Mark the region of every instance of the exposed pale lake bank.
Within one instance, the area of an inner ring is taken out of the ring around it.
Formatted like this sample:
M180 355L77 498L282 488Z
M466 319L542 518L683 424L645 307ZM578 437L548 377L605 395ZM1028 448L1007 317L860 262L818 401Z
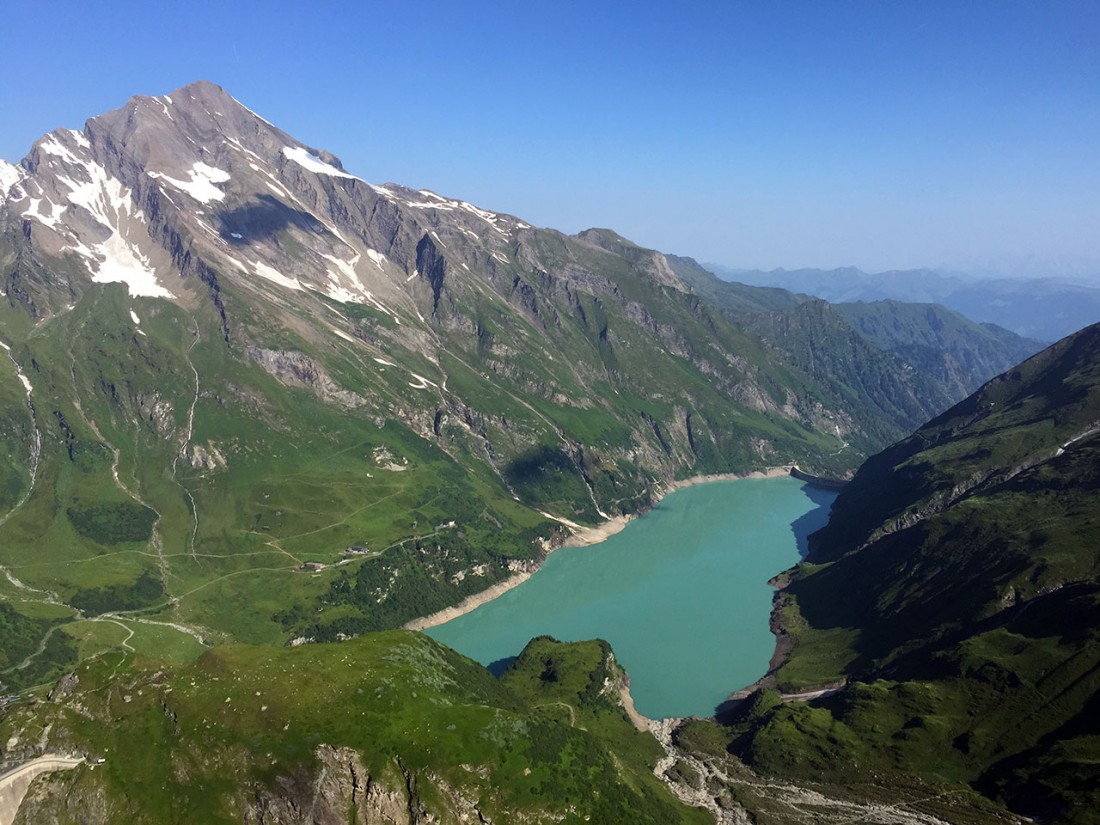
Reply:
M422 631L446 623L466 614L495 599L529 579L556 548L549 548L545 557L529 569L515 574L477 593L471 595L454 605L408 622L404 625L405 629ZM629 522L639 516L631 514L615 516L595 526L586 527L548 513L544 515L565 525L571 530L571 534L559 547L585 547L602 542L623 530ZM686 479L673 481L660 491L656 500L658 504L668 493L696 485L716 481L731 481L749 479L789 477L792 473L789 465L750 472L692 476Z

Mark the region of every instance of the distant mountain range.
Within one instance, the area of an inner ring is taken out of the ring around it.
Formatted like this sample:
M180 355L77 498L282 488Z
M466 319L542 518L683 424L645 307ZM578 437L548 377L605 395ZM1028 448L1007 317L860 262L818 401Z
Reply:
M1073 281L1062 278L1002 278L987 276L965 276L931 269L897 270L869 274L853 267L829 270L811 269L761 271L732 268L709 263L706 267L725 279L752 285L775 287L815 296L833 303L866 302L885 300L941 304L975 321L993 323L1028 338L1052 342L1100 320L1100 286L1095 282Z
M723 314L743 328L749 328L763 340L823 380L846 381L882 370L896 370L898 359L912 372L904 379L914 383L919 398L941 397L941 408L968 395L988 379L1041 349L1043 344L991 324L979 324L937 304L884 301L832 304L779 288L755 287L721 280L689 258L667 256L675 271L698 293L707 297ZM890 376L880 376L878 382L872 379L862 391L874 404L897 404L903 396L890 384ZM894 409L883 409L885 417L906 421L916 412ZM894 357L883 361L882 352Z

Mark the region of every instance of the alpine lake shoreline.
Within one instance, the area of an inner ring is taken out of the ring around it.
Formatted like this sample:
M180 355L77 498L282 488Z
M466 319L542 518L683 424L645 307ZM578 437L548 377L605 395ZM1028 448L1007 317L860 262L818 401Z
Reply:
M748 471L694 476L669 482L659 489L651 504L639 512L615 516L597 525L586 527L546 514L572 531L565 540L557 544L544 546L544 551L525 569L454 605L407 622L402 629L421 632L451 621L493 601L531 578L557 549L563 547L586 547L598 544L619 533L632 521L645 515L670 493L698 485L715 482L768 479L791 477L814 487L835 492L847 484L846 480L821 477L804 472L795 465L781 465ZM656 734L671 725L675 726L690 719L719 719L760 687L774 687L774 674L787 661L793 642L782 625L780 617L782 591L787 578L786 571L782 571L767 582L775 589L769 616L769 628L775 639L775 647L766 672L759 679L744 687L732 691L710 716L672 716L659 719L646 716L636 709L630 691L629 672L620 694L624 710L636 728ZM792 700L807 699L825 693L814 691L783 698ZM836 684L821 688L826 693L836 689Z

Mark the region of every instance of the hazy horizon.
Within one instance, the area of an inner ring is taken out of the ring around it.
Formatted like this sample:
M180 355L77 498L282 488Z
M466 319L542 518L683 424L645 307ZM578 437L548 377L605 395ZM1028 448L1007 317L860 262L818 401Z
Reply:
M937 265L906 267L892 267L881 269L859 267L851 264L827 267L811 265L801 266L754 267L731 265L718 261L697 261L705 268L720 268L731 273L742 272L759 272L763 273L811 271L830 272L854 269L871 276L922 271L929 271L945 277L954 277L963 280L975 280L1007 279L1016 280L1055 279L1100 288L1100 259L1073 258L1049 259L1024 256L1017 258L1005 258L973 262L959 266Z
M1090 3L792 4L782 7L640 4L594 8L583 4L332 4L307 12L248 1L226 7L203 1L171 10L125 0L96 15L72 0L42 6L18 0L8 8L8 20L35 20L43 36L11 38L0 58L7 80L1 94L0 158L17 163L37 138L56 127L81 128L85 119L122 105L134 94L163 94L197 79L209 79L296 138L339 155L349 171L368 180L427 188L570 233L606 225L643 246L745 269L855 266L868 272L926 267L967 270L980 260L1100 260L1100 56L1091 36L1100 22L1100 7Z

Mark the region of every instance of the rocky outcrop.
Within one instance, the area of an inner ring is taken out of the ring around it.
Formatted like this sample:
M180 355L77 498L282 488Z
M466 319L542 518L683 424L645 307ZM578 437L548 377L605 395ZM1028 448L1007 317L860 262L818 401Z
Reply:
M266 371L282 383L289 386L308 388L324 399L347 408L354 408L362 406L368 402L363 397L338 385L319 364L302 352L282 350L269 350L251 346L248 350L248 355Z
M243 822L247 825L343 825L411 824L405 793L399 788L394 790L372 779L357 752L349 748L320 745L314 753L319 763L317 772L277 777L274 788L257 788L253 799L244 806Z
M276 778L275 787L256 788L252 799L243 805L245 825L406 825L428 825L432 823L484 823L492 821L484 817L477 802L439 776L429 773L422 776L397 760L385 777L373 776L365 766L359 753L348 747L336 747L325 744L315 750L318 766L315 772ZM431 805L417 791L421 783L431 785Z

